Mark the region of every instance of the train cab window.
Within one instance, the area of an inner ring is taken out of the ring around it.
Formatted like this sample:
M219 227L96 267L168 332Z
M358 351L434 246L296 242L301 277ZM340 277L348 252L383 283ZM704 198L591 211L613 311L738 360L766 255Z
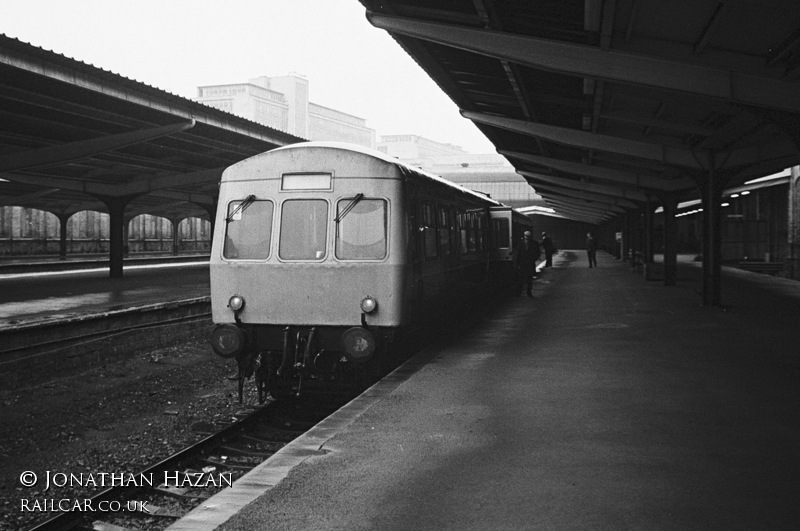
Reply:
M225 239L223 249L223 257L227 259L252 260L263 260L268 258L270 253L274 205L271 201L255 200L251 197L246 200L232 201L228 206L228 213L226 221Z
M281 219L279 247L279 258L286 260L323 260L327 254L326 241L328 217L328 205L326 201L315 199L306 199L302 200L288 200L283 203Z
M362 199L354 204L354 198L340 200L337 205L337 219L335 251L336 257L341 260L380 260L386 257L387 251L387 202L379 199Z

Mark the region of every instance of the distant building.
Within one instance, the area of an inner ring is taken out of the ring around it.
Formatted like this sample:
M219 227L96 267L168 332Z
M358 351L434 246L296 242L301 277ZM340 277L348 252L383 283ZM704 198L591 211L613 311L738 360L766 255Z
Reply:
M197 101L305 139L348 142L368 147L375 148L376 131L367 127L365 119L313 103L309 101L309 81L296 73L279 77L271 77L263 76L251 79L246 83L204 86L198 87Z
M458 146L441 143L415 135L383 135L377 145L378 150L407 164L488 195L497 200L515 208L537 205L545 205L544 201L504 157L498 154L469 154Z
M450 144L441 143L416 135L387 135L381 137L380 142L376 145L378 150L390 156L406 161L417 159L424 159L432 157L455 155L464 155L468 153L460 147Z

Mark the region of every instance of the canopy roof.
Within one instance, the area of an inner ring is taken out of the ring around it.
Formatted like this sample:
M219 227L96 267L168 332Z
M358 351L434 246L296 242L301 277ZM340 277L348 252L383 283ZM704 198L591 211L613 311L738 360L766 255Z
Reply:
M208 218L216 200L219 179L224 168L247 157L302 139L49 51L0 35L0 205L29 206L65 216L86 209L105 211L108 199L131 199L125 213L127 219L145 212L178 220L192 216Z
M793 0L424 0L361 0L371 24L389 32L484 134L560 215L597 224L670 193L683 200L699 197L698 184L711 175L724 186L736 186L797 164L800 130L800 3Z

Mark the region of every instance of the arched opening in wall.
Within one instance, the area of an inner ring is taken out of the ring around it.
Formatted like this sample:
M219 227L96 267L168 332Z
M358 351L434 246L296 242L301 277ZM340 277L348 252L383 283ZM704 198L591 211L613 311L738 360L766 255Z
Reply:
M177 244L179 253L206 253L210 252L211 244L211 225L209 221L196 217L192 217L184 219L180 222L178 230L178 239Z
M68 255L81 254L101 254L105 255L109 252L110 220L108 213L91 210L78 211L70 217L67 223L67 231L66 250ZM56 223L56 231L58 231L58 223ZM58 242L58 236L55 241Z
M127 237L127 249L130 254L160 254L173 253L173 224L168 218L147 214L141 214L131 219L128 224Z
M59 255L60 227L60 222L54 214L41 210L27 207L15 206L1 206L0 211L0 256L6 257L44 255Z

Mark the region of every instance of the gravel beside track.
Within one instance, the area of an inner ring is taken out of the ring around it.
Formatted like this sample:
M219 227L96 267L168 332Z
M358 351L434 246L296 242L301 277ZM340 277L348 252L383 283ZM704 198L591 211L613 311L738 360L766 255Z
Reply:
M28 508L36 499L89 497L94 491L87 488L52 488L46 493L40 484L30 488L22 487L20 476L25 470L34 472L42 479L47 471L70 474L135 473L202 438L210 429L233 421L235 414L258 402L252 385L246 385L245 404L238 404L236 382L228 379L232 369L230 362L219 358L212 353L203 336L174 345L140 352L128 359L117 361L77 374L22 388L0 391L0 530L24 529L33 523L51 517L53 513L24 511L23 500L28 500Z

